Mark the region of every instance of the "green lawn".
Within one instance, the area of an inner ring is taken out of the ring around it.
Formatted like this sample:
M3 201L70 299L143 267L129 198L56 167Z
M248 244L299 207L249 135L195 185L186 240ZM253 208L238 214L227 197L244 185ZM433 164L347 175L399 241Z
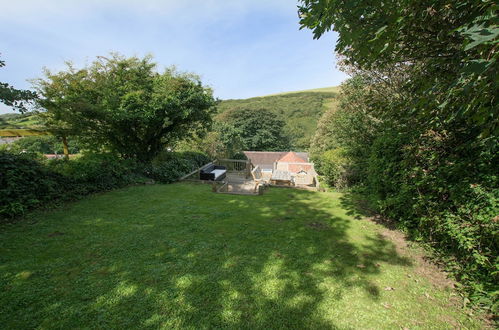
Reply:
M404 254L380 234L386 228L355 216L344 196L337 193L319 193L286 189L270 189L262 196L242 196L213 194L208 185L174 184L138 186L93 196L51 212L36 212L24 221L0 227L0 328L120 328L244 328L248 329L291 328L343 329L376 328L448 328L459 327L478 328L482 325L457 306L459 302L452 290L431 283L411 256L412 248Z

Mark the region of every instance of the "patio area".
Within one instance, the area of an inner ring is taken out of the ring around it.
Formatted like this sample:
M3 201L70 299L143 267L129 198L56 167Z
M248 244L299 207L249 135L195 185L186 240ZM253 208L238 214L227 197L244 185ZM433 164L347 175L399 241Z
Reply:
M274 153L280 155L282 159L277 159L270 164L254 164L251 159L246 160L228 159L217 159L197 170L192 172L181 179L181 181L195 181L208 183L212 185L212 191L219 193L250 195L261 195L268 186L278 187L295 188L310 190L318 190L319 186L317 175L313 167L313 163L309 163L307 159L298 158L294 152L278 153L269 152L270 157L275 157ZM200 174L204 168L212 165L225 167L226 171L223 179L215 180L201 180ZM260 156L265 152L259 152Z

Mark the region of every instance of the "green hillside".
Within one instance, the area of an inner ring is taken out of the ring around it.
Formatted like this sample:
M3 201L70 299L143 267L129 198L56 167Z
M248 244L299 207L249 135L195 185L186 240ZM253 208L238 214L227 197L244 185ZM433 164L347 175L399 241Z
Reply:
M298 91L294 91L278 93L267 95L268 96L285 95L289 94L306 93L339 93L341 87L337 86L331 86L333 87L328 87L312 89Z
M237 99L223 100L218 107L219 116L226 111L233 109L246 109L250 110L263 108L274 112L282 117L286 123L284 130L286 134L290 137L294 149L301 151L309 148L311 138L316 130L317 122L324 111L335 106L340 87L328 87L301 91L295 91L265 96L246 99ZM14 113L0 115L0 132L4 131L4 136L10 136L12 130L38 129L42 128L39 120L35 114L31 113L22 114Z
M263 108L274 112L282 117L286 123L285 132L291 139L294 149L299 150L307 150L310 144L310 141L316 129L318 120L324 111L335 106L339 90L338 86L318 89L285 93L247 99L229 100L222 101L218 108L219 116L225 112L234 109L246 109L250 110Z
M8 113L6 114L0 114L0 130L11 129L35 129L40 128L41 124L35 113L27 113L23 114L15 113Z

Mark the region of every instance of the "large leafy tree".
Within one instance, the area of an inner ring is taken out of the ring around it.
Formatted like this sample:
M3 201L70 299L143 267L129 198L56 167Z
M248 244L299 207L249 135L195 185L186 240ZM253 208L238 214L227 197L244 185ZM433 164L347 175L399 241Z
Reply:
M335 49L338 53L344 55L350 64L363 69L380 69L402 65L410 66L412 70L411 79L407 81L407 87L420 96L415 103L409 105L412 111L429 125L442 125L455 120L463 120L474 126L481 137L486 137L493 133L498 134L499 124L497 98L498 76L497 71L499 23L497 2L492 0L458 0L454 1L432 0L415 1L411 0L362 0L358 1L338 0L301 0L299 9L301 26L312 29L316 39L331 29L339 32L339 39Z
M340 147L348 157L348 164L376 209L385 216L397 221L415 237L426 240L441 253L445 252L445 259L476 301L497 309L497 262L498 243L497 203L499 194L498 170L498 115L497 94L498 80L497 69L499 28L496 2L488 0L458 0L454 1L370 0L349 1L343 0L302 0L299 9L302 27L312 28L316 39L331 29L340 33L336 51L343 56L353 78L343 86L343 96L338 110L325 116L321 128L325 142L318 134L314 142L317 150ZM323 162L337 162L327 150L322 157Z
M497 241L493 238L497 231L497 163L498 108L496 96L497 90L497 46L499 31L496 3L488 0L424 1L397 0L386 1L302 0L300 10L302 27L311 28L317 38L330 29L336 30L340 36L335 50L344 57L355 78L344 86L344 95L339 110L327 118L331 141L317 146L340 145L356 170L360 182L378 210L386 216L396 219L416 237L424 238L441 251L445 251L447 260L455 259L453 265L456 275L467 285L472 297L486 305L497 299L493 292L497 287L497 265L493 265L498 251Z
M289 139L284 132L285 122L276 114L266 109L243 109L235 108L222 114L220 120L234 127L234 129L227 129L226 125L221 132L222 136L225 136L225 140L239 132L237 135L240 136L241 141L240 145L244 150L261 151L276 151L289 150L290 146Z
M163 149L181 139L203 132L211 122L211 116L216 103L211 89L203 86L199 78L192 74L179 73L172 69L168 69L161 74L156 71L156 64L152 62L150 57L140 58L135 57L127 58L113 53L110 57L100 57L87 67L78 70L69 63L66 70L56 73L46 72L45 77L35 82L41 96L39 105L46 110L43 116L48 127L55 134L61 136L77 136L88 147L95 149L105 149L119 153L123 158L134 158L143 161L149 161Z

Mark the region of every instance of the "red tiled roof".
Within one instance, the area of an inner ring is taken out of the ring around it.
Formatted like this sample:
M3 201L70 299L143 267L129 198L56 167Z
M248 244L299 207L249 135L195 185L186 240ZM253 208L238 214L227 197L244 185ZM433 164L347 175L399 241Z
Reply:
M294 152L288 152L288 153L278 160L278 162L295 163L306 163L308 162L304 159L300 157Z
M298 173L302 170L308 173L311 170L312 166L308 164L302 164L304 165L298 164L289 164L288 169L290 172L294 173Z
M248 159L252 162L253 165L258 165L262 168L272 168L273 164L290 152L283 151L285 152L274 152L252 151L244 151L244 153ZM302 152L298 152L300 153L295 153L301 158L300 162L306 162L308 159L308 153Z

